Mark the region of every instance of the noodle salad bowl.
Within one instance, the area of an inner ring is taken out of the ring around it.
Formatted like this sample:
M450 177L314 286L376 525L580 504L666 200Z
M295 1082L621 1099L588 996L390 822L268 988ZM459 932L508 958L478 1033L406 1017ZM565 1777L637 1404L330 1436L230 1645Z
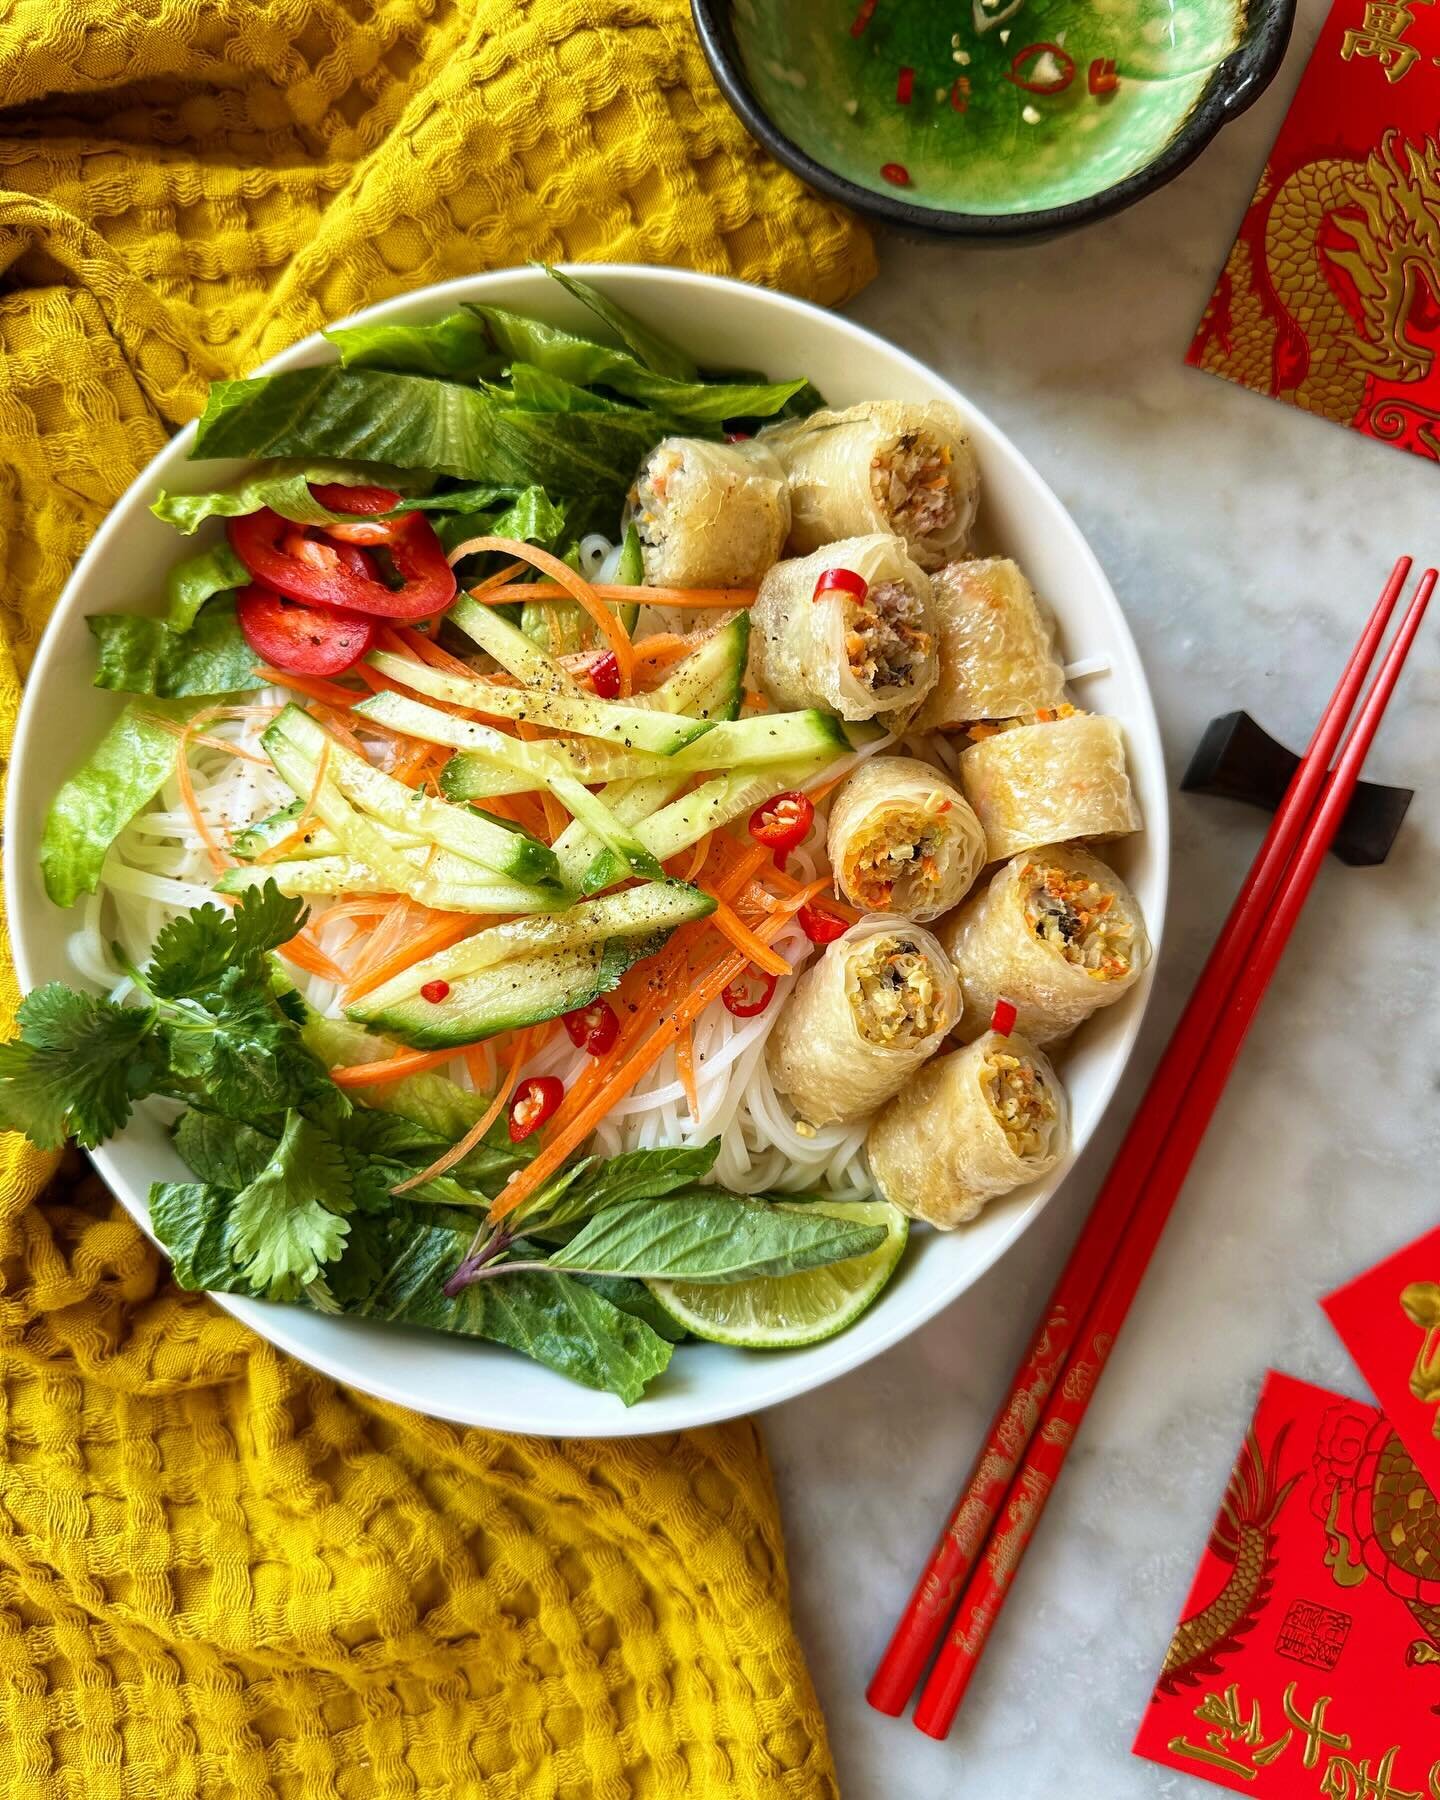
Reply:
M738 1349L719 1342L687 1341L640 1403L627 1408L612 1394L574 1385L555 1370L472 1338L361 1317L336 1316L334 1309L316 1302L308 1305L276 1304L235 1292L216 1293L218 1301L273 1343L336 1379L386 1399L462 1423L515 1432L562 1436L577 1435L604 1436L635 1435L694 1427L745 1413L794 1397L865 1362L912 1331L965 1291L1012 1243L1060 1185L1076 1156L1084 1149L1123 1072L1138 1031L1154 969L1154 954L1142 969L1138 959L1118 1000L1086 1020L1077 1036L1056 1053L1068 1102L1069 1132L1067 1148L1041 1178L991 1201L981 1213L955 1230L933 1231L923 1227L911 1231L906 1251L876 1299L847 1329L799 1348L757 1350ZM1063 743L1103 729L1105 740L1097 749L1100 755L1119 759L1119 779L1122 783L1127 762L1129 779L1124 806L1137 809L1142 828L1134 830L1134 818L1114 828L1125 835L1097 847L1141 912L1153 947L1158 940L1164 913L1168 857L1168 816L1163 759L1155 717L1137 652L1115 597L1087 544L1063 507L1016 447L960 394L918 362L853 323L787 297L726 280L677 270L600 265L586 267L583 272L612 304L641 320L652 332L702 358L707 368L754 370L760 364L762 374L721 378L732 382L777 383L805 376L831 409L864 408L864 402L902 403L926 417L957 419L969 441L962 454L979 470L979 510L967 545L970 556L1013 558L1048 605L1058 627L1058 658L1063 662L1079 714L1048 724L1056 715L1050 710L1037 715L1046 722L1046 747L1061 756ZM212 495L218 488L233 492L256 471L253 462L239 459L217 460L215 449L207 450L207 460L190 460L196 441L196 426L189 426L181 433L135 482L114 509L76 569L56 609L35 661L22 708L10 784L6 822L8 852L5 869L6 897L21 988L28 991L52 981L96 988L103 984L106 930L97 902L61 908L47 894L41 866L46 854L46 819L59 783L81 757L88 757L121 713L121 695L92 686L96 650L87 621L95 614L142 616L155 613L155 597L164 592L177 560L177 542L173 525L152 514L151 505L162 491L171 497L171 516L186 512L187 496ZM805 632L814 637L821 612L811 612L810 586L815 585L817 596L838 585L853 590L857 583L863 598L867 579L878 596L887 588L882 552L874 547L884 539L848 539L857 568L867 556L865 581L849 569L834 573L835 556L826 563L827 541L838 535L809 520L810 541L796 544L800 529L799 498L788 553L792 558L810 550L809 560L774 565L777 578L783 569L801 571L790 580L801 583L806 591L798 596L779 584L767 603L764 583L755 604L750 631L750 684L760 679L771 698L793 686L797 697L774 702L781 707L813 707L823 703L805 696L804 664L809 652ZM470 305L502 309L580 335L605 337L580 297L552 281L544 270L532 269L505 271L460 280L390 300L333 329L370 329L378 346L403 341L387 336L391 329L430 325L456 314L458 308ZM177 1193L196 1165L181 1160L171 1128L176 1115L173 1105L140 1105L121 1128L97 1134L105 1139L93 1153L98 1169L134 1216L163 1243L167 1235L146 1207L152 1183L177 1184L169 1190ZM308 727L302 715L298 723L299 738L280 736L285 755L294 757L306 778L293 790L303 797L313 775L309 803L294 802L300 835L317 825L317 817L307 809L327 787L327 762L332 750L342 779L344 775L343 737L328 748L322 732L319 749L303 740ZM717 1063L738 1068L759 1028L744 1007L728 1005L727 1010L735 1016L722 1037L701 1039ZM334 363L337 355L328 339L317 334L276 358L258 374L267 376L319 369ZM773 1142L765 1141L757 1155L779 1156L784 1144L793 1144L797 1157L804 1153L803 1139L815 1137L815 1126L806 1127L803 1120L820 1118L824 1103L823 1097L802 1114L798 1137L794 1118L775 1119ZM807 1077L803 1065L809 1056L805 1032L797 1028L775 1066L777 1082L788 1067L782 1092L797 1094ZM1004 765L1022 745L1023 731L1010 731L984 746L988 782L1002 786L1011 778ZM640 1109L653 1121L653 1134L648 1142L667 1144L677 1102L664 1096L673 1090L661 1089L652 1098L642 1098ZM213 551L218 560L226 556L225 517L208 516L184 549L184 553ZM248 765L265 761L251 749L235 773L235 825L250 826L255 810L246 811L242 794ZM406 566L404 544L394 551L393 566L387 572L392 590L428 577ZM843 1141L838 1136L832 1162L843 1172L854 1164L864 1140L863 1132ZM584 1064L562 1061L568 1052L562 1039L554 1039L544 1069L563 1068L567 1084L582 1080L572 1071ZM445 665L437 654L426 692L442 702L455 696L445 685ZM908 737L902 743L870 727L871 749L905 751L920 757ZM616 1139L608 1120L596 1140L607 1155L638 1141L633 1137ZM425 866L429 889L438 891L445 855L437 850L438 839ZM515 1134L518 1104L523 1090L533 1090L538 1106L544 1083L528 1079L516 1089L510 1112L511 1136ZM815 872L809 853L801 849L792 870L792 888ZM774 439L782 454L802 459L809 452L784 448L784 434L797 428L804 437L804 420L781 426ZM486 889L486 904L475 903L474 912L510 913L499 897L502 888ZM384 1015L376 1029L399 1030L394 1021L420 1002L413 998ZM768 1118L775 1110L774 1096L766 1082L764 1105L744 1097L753 1115ZM811 496L821 495L812 508L822 510L828 476L824 474L822 452ZM913 1144L903 1142L886 1153L897 1166L914 1161ZM342 546L380 541L364 535L369 523L361 520L364 530L352 532L347 541L343 530L333 533ZM917 1216L935 1218L948 1209L944 1194L928 1206L916 1206ZM109 629L115 643L134 648L124 617ZM795 932L777 937L777 949L784 951L793 940L807 957L811 949ZM375 702L395 708L414 704L394 694L376 691ZM516 840L516 869L532 851L532 841L522 833ZM347 568L379 568L373 556L348 554ZM990 836L990 863L1006 863L1011 850L995 848L1000 839ZM878 928L872 917L850 927L852 932L873 938ZM447 982L428 983L423 996L428 1001L449 992ZM932 1110L937 1119L952 1103L941 1087ZM669 620L645 627L658 633L662 626L685 632L694 621L689 618L678 626ZM280 555L275 542L253 545L256 557ZM852 756L856 763L867 754L863 739L851 735ZM567 1013L567 1025L583 1011L581 995L562 1003L577 1010ZM749 1192L727 1170L724 1150L716 1174ZM939 765L938 774L955 767L954 750L947 750ZM823 1069L808 1069L812 1086L826 1087ZM651 539L646 539L646 575L654 582ZM343 519L366 510L356 503L330 517ZM131 895L145 896L145 882L131 875ZM969 1213L952 1207L940 1223L953 1223ZM673 574L659 578L678 592L684 574ZM248 554L243 559L257 583L244 593L256 593L260 578ZM401 1044L424 1045L425 1037L400 1033ZM410 364L417 373L443 376L451 372L439 366L421 370ZM691 587L709 590L723 585L719 580L693 582ZM815 993L807 1004L823 1013L824 994ZM837 804L830 819L832 851L840 808ZM393 657L387 666L383 654L369 658L376 666L399 668ZM385 841L371 833L377 859L385 853ZM497 654L502 674L490 679L505 680L504 642ZM575 805L583 810L587 797L572 780L571 788L579 793ZM473 825L473 808L467 831L492 831L490 824ZM231 1148L225 1132L226 1142L206 1153L228 1154ZM990 1002L986 999L986 1014L973 1021L976 1030L986 1025ZM609 571L602 569L598 579L616 581L613 564ZM967 987L965 1001L972 1011L979 1002ZM598 665L594 670L594 693L602 694ZM791 632L786 622L804 618L807 623ZM984 861L985 830L980 831L979 861ZM581 556L600 557L602 550L581 548ZM106 876L111 905L118 887ZM812 946L826 943L825 936L814 937L807 925ZM785 1183L766 1177L765 1188L783 1187ZM1087 826L1065 834L1077 837L1090 834ZM309 492L317 495L316 476L309 475ZM285 773L279 752L271 752L277 768ZM231 517L230 545L239 545ZM679 859L670 858L665 865L674 874ZM945 922L936 920L934 929L944 937ZM475 726L466 721L453 729L473 731ZM495 619L495 608L483 607L477 610ZM1083 871L1091 867L1083 856L1075 866ZM554 1018L561 1008L558 1003L543 1017ZM514 790L493 786L482 791L500 793ZM131 950L132 961L140 961L144 950ZM377 493L376 488L355 488L352 493ZM787 715L795 719L819 716L797 712ZM580 1046L583 1038L570 1031L571 1042ZM445 791L446 799L472 798ZM601 409L614 404L602 397L597 403ZM221 891L232 891L223 884L234 871L222 876ZM252 648L256 641L247 627L246 637ZM744 816L737 825L743 844ZM430 1041L461 1043L460 1037ZM590 784L610 776L590 775ZM341 832L342 847L354 849ZM1026 728L1034 733L1042 728L1034 722ZM904 615L897 614L898 628L904 628ZM221 823L232 822L222 807ZM554 728L562 733L571 728L561 723ZM323 823L330 829L332 815L326 814ZM639 888L619 890L623 894L641 892ZM1014 841L1023 849L1026 840L1021 836ZM376 460L386 460L382 451L375 451ZM367 509L372 512L385 502L376 502ZM804 1206L790 1209L792 1214L806 1211ZM612 603L621 606L612 587ZM712 429L708 436L718 439L719 431ZM190 1285L210 1285L201 1278ZM237 1124L226 1132L243 1132ZM590 412L590 421L605 413ZM878 776L870 785L884 786ZM266 731L266 746L270 748L271 734ZM696 768L715 767L698 761ZM671 710L682 713L688 709L678 706ZM813 415L829 421L833 415ZM817 795L817 805L829 805ZM464 863L463 855L449 860ZM210 591L223 584L212 581ZM605 814L601 808L602 838ZM1071 715L1068 704L1060 712ZM351 472L351 482L362 479ZM272 454L292 454L278 449ZM172 890L178 894L185 882ZM629 785L644 786L638 779ZM1025 604L1035 605L1031 595ZM844 713L839 702L834 710ZM852 799L851 812L859 801Z

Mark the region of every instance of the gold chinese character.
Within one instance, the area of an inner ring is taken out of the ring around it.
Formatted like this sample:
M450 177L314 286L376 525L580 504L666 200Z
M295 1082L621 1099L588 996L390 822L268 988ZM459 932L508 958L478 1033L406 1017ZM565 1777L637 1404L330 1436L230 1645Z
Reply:
M1381 1760L1377 1770L1372 1774L1369 1759L1359 1764L1346 1757L1333 1756L1327 1766L1321 1788L1325 1800L1424 1800L1418 1791L1400 1789L1391 1785L1391 1778L1400 1746L1392 1746Z
M1379 62L1389 82L1394 83L1401 79L1419 57L1419 51L1405 41L1405 36L1415 19L1410 6L1389 3L1385 0L1367 0L1363 10L1362 27L1346 30L1342 42L1341 55L1344 60L1373 58ZM1413 0L1413 4L1431 4L1434 0Z
M1324 1718L1333 1697L1323 1696L1317 1701L1308 1719L1302 1716L1295 1698L1298 1682L1291 1682L1286 1687L1282 1703L1285 1714L1290 1723L1305 1734L1306 1745L1303 1760L1304 1767L1312 1769L1318 1766L1322 1747L1335 1750L1351 1749L1352 1741L1348 1734L1324 1730Z
M1258 1702L1252 1702L1247 1716L1243 1711L1238 1686L1231 1684L1223 1693L1213 1692L1206 1695L1195 1709L1195 1717L1211 1728L1206 1732L1204 1745L1193 1744L1183 1737L1171 1739L1168 1746L1173 1752L1224 1770L1247 1780L1253 1779L1260 1769L1269 1766L1282 1755L1294 1736L1293 1729L1266 1745ZM1250 1754L1244 1761L1234 1752L1239 1747Z

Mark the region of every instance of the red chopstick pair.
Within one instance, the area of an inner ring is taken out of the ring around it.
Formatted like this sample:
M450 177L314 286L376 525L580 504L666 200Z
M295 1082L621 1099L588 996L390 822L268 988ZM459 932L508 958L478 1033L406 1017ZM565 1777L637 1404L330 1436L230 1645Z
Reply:
M872 1706L893 1716L902 1712L942 1632L946 1638L915 1714L916 1727L937 1738L946 1735L1141 1280L1258 1006L1348 805L1363 763L1436 583L1435 570L1425 572L1336 767L1330 766L1412 564L1402 557L1392 572L1233 905L976 1461L867 1691ZM945 1624L958 1598L954 1626L947 1634Z

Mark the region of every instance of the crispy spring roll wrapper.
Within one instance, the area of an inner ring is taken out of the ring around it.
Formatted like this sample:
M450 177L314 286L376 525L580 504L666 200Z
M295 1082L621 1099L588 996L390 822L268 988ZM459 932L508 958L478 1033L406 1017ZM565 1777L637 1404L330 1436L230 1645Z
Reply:
M920 921L935 919L960 903L986 862L986 836L969 804L943 771L911 757L876 755L864 763L846 781L832 802L827 839L827 854L843 894L855 905L874 912L889 912Z
M941 403L884 401L859 404L839 412L827 410L762 432L760 440L775 450L789 481L792 515L788 548L802 555L837 539L879 532L900 534L919 566L933 570L963 552L974 524L979 492L978 468L968 434L954 409Z
M871 1170L881 1195L909 1215L946 1231L975 1218L988 1201L1042 1176L1056 1166L1068 1146L1068 1108L1064 1091L1046 1055L1022 1038L988 1032L970 1046L933 1059L880 1111L867 1134L866 1147Z
M962 786L985 831L990 861L1006 860L1019 851L1074 839L1111 838L1134 832L1142 824L1128 775L1123 733L1114 718L1077 712L1052 721L1013 725L971 745L958 759Z
M926 731L953 729L977 721L1024 717L1061 706L1065 700L1063 668L1055 653L1052 622L1016 563L1007 558L991 558L949 564L932 576L932 601L938 639L939 674L934 688L914 721L914 729Z
M694 587L754 587L780 555L790 525L790 501L784 473L773 452L757 440L732 445L671 436L656 446L646 459L630 491L627 516L638 529L647 584L657 586Z
M798 1117L816 1125L861 1117L898 1092L942 1042L959 1014L959 987L946 954L928 930L891 917L867 916L830 944L798 980L767 1040L767 1064L774 1086L789 1099Z
M928 576L909 558L899 537L881 533L836 541L810 555L777 563L766 573L751 611L751 676L779 709L821 707L849 720L879 719L888 728L902 731L933 685L937 668ZM828 569L852 570L869 584L864 601L837 589L815 598L816 582Z
M988 886L937 927L936 934L950 956L960 981L963 1009L958 1034L971 1039L988 1029L998 999L1009 1000L1016 1008L1015 1032L1042 1047L1064 1038L1096 1010L1114 1003L1138 980L1149 958L1150 947L1139 905L1122 879L1101 860L1072 845L1021 852L995 874Z

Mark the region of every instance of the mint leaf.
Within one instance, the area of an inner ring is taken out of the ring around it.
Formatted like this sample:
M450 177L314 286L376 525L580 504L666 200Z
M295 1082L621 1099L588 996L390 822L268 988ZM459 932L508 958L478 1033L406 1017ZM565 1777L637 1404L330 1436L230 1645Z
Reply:
M342 1251L349 1227L343 1215L353 1204L353 1184L344 1156L331 1137L293 1110L287 1114L284 1135L267 1167L236 1196L228 1218L234 1257L253 1288L273 1299L293 1299Z
M106 854L118 834L152 800L176 766L180 727L196 708L192 705L175 706L153 701L141 705L132 702L114 723L84 765L62 785L52 801L42 834L40 861L48 896L58 907L70 906L81 894L95 891Z
M41 1148L56 1148L70 1135L88 1149L124 1126L135 1101L154 1091L164 1069L151 1038L155 1015L150 1009L124 1007L50 983L28 996L18 1009L19 1039L0 1045L0 1126L21 1131Z
M551 1265L568 1271L724 1283L764 1276L783 1276L868 1253L884 1241L884 1229L801 1211L786 1210L711 1188L659 1199L631 1201L609 1206L591 1219L571 1241L551 1258Z
M643 1282L626 1277L583 1274L572 1277L574 1281L603 1298L622 1312L643 1321L659 1336L671 1343L679 1343L687 1337L687 1331L660 1303Z
M200 1181L208 1186L237 1191L257 1180L274 1156L279 1143L277 1137L250 1126L192 1107L182 1116L175 1129L174 1140L178 1154Z

